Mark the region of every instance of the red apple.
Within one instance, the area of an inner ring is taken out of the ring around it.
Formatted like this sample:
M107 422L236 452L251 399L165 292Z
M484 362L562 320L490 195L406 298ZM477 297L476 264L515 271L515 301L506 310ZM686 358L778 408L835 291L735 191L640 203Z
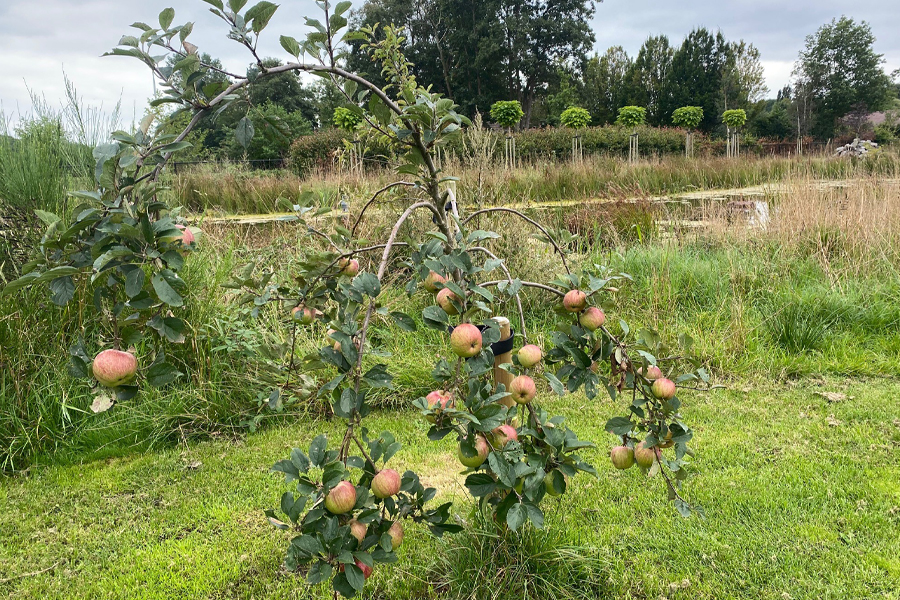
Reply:
M424 280L424 286L428 291L432 293L436 293L439 289L436 284L443 284L447 282L446 278L437 273L431 270Z
M652 382L663 377L663 373L659 367L655 365L651 365L647 368L647 372L645 376L646 379ZM638 374L643 375L643 368L638 368Z
M352 536L357 539L358 543L362 543L366 537L367 531L367 526L353 518L348 524Z
M634 460L639 466L646 469L652 467L654 462L656 459L656 453L655 448L648 447L645 441L641 441L634 449Z
M565 294L563 304L566 311L574 313L584 310L587 300L586 294L579 290L571 290Z
M481 434L476 435L474 444L475 448L475 455L470 455L464 452L462 444L458 451L458 458L463 465L470 468L476 468L482 465L487 458L490 449L486 440Z
M398 472L392 469L383 469L372 479L371 490L376 497L380 499L384 499L397 494L400 490L401 484L401 477Z
M360 267L358 260L354 259L347 260L346 258L339 261L339 265L341 268L341 274L350 277L355 277L359 273Z
M453 301L461 304L459 297L448 288L443 288L437 293L436 300L437 304L449 315L458 315L459 312Z
M593 332L602 327L606 319L604 312L596 307L589 307L579 315L579 323L586 329Z
M635 455L633 449L623 446L617 446L612 449L610 453L610 457L613 464L616 469L623 470L627 469L633 466L635 461Z
M296 321L304 325L309 325L314 321L315 315L315 311L302 305L292 308L292 318Z
M463 323L456 327L453 331L450 337L450 344L451 348L456 355L463 358L469 358L475 356L481 352L482 346L482 335L480 331L476 326L469 323Z
M355 559L354 563L362 572L366 581L373 573L373 568L367 565L358 559ZM340 564L340 570L343 571L345 570L345 564Z
M392 549L395 550L400 546L403 540L404 536L404 531L402 525L398 522L394 522L389 529L387 533L391 536Z
M676 384L668 378L659 378L654 381L651 387L651 392L657 399L668 400L675 396L676 392Z
M526 375L518 375L510 384L509 391L514 401L519 404L527 404L536 396L536 386L534 380L530 377Z
M531 368L538 364L542 359L542 349L536 345L530 344L522 347L518 352L517 356L521 365L526 368Z
M92 371L95 378L103 385L107 387L114 387L131 382L134 378L137 370L137 359L132 353L111 349L107 349L99 353L95 358L92 365Z
M325 498L324 505L326 509L333 514L344 514L352 510L355 506L357 498L356 490L353 484L348 481L341 481L332 490L328 492Z
M516 429L510 425L505 424L493 429L491 437L491 445L496 449L503 449L510 440L518 440L518 435Z

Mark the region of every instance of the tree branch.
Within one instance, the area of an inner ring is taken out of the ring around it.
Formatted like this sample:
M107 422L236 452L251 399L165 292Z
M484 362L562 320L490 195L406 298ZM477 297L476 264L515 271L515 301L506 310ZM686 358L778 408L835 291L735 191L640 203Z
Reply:
M561 258L564 267L567 273L571 274L567 262L565 254L553 237L542 225L518 211L514 209L502 207L494 207L477 211L468 216L463 222L463 225L477 216L488 213L497 212L505 212L518 216L538 229L544 234L559 254Z

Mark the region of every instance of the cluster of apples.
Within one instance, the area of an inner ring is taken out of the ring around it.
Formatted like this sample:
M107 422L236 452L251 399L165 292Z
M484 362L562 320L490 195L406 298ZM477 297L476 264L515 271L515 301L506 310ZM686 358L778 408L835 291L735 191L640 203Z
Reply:
M644 469L648 469L652 467L657 458L657 447L663 449L672 447L675 443L672 439L673 435L670 429L664 440L654 446L649 446L646 441L639 442L633 448L626 445L615 446L610 453L610 458L615 468L621 470L629 469L635 464ZM638 369L638 375L645 376L647 380L651 382L651 393L655 398L665 401L674 397L676 393L676 385L674 381L664 377L662 371L656 365L652 365L647 368L646 376L642 369Z
M346 518L350 516L357 503L357 489L351 481L344 480L339 483L326 494L324 501L324 507L329 513ZM401 486L401 475L393 469L386 468L379 471L371 481L370 490L375 497L382 500L389 498L398 494ZM350 533L361 545L368 534L368 526L355 518L351 517L343 524L350 528ZM396 550L402 543L404 536L404 531L400 521L395 521L388 530L391 541L392 550ZM365 579L369 579L374 569L357 559L355 563L363 573Z

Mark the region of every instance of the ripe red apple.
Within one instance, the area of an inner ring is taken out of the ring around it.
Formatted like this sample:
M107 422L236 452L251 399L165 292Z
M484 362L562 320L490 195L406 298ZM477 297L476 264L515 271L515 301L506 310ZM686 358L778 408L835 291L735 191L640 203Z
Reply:
M324 503L325 508L330 512L337 515L346 513L352 510L355 506L357 498L356 490L353 484L348 481L341 481L326 495Z
M372 574L373 569L358 559L355 559L354 563L362 572L366 581ZM345 564L340 564L340 570L343 571L345 570Z
M453 303L453 300L461 304L459 297L448 288L443 288L437 293L436 302L448 315L458 315L459 311Z
M171 244L178 244L184 246L190 246L195 240L195 235L191 229L181 224L175 224L174 227L182 232L180 234L168 235L160 238L160 242Z
M436 284L443 284L447 282L446 278L437 273L431 270L424 280L424 286L428 291L432 293L436 293L439 289Z
M514 401L519 404L527 404L536 396L536 386L534 380L530 377L526 375L518 375L510 384L509 391L512 396Z
M463 358L469 358L475 356L481 352L482 346L482 335L480 331L476 326L469 323L463 323L456 327L453 331L450 337L450 344L451 348L456 355Z
M404 536L404 531L402 526L398 520L392 524L387 533L391 536L392 549L395 550L400 546L403 540Z
M426 397L426 402L428 403L428 407L434 409L445 409L449 407L452 408L453 402L452 394L444 390L436 390L429 393Z
M566 311L574 313L583 311L587 302L587 298L585 293L579 290L571 290L565 294L563 304Z
M349 260L345 258L340 261L339 265L341 268L341 274L350 277L355 277L359 272L360 267L358 260L354 259Z
M651 365L647 368L647 372L645 376L646 379L652 382L663 377L663 373L659 367L655 365ZM638 374L643 375L643 368L638 368Z
M526 368L531 368L538 364L542 359L542 349L536 345L530 344L522 347L518 352L517 356L521 365Z
M602 327L606 320L605 313L600 309L596 307L589 307L579 315L579 323L586 329L593 332Z
M371 486L372 491L375 496L380 499L384 499L397 494L400 490L401 484L401 477L399 473L392 469L383 469L373 478Z
M639 466L646 469L651 467L656 459L656 452L654 448L648 447L645 441L641 441L634 449L634 460Z
M353 518L348 524L352 536L357 539L358 543L362 543L366 537L367 531L367 526Z
M676 384L668 378L659 378L654 381L651 387L651 392L657 399L668 400L675 396L676 392Z
M635 462L635 455L633 449L623 446L617 446L612 449L610 453L610 457L613 464L616 469L623 470L627 469L633 466Z
M315 315L315 311L302 305L292 308L292 318L296 321L304 325L309 325L314 321Z
M474 455L470 455L464 452L462 443L458 450L458 458L463 465L470 468L476 468L482 465L487 458L490 449L486 440L482 435L478 434L475 439L474 446L476 451Z
M131 382L134 378L137 370L137 359L132 353L111 349L107 349L99 353L95 358L92 365L92 371L95 378L103 385L107 387L114 387Z
M516 429L510 425L505 424L493 429L491 436L491 445L496 449L503 449L510 440L518 440L518 435Z

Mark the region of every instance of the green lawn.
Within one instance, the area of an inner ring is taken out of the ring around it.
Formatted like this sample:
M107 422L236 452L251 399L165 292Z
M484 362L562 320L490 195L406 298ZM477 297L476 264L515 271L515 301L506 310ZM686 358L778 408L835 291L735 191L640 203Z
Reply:
M660 480L643 481L639 471L616 472L604 457L613 439L601 427L617 410L608 399L589 404L582 395L544 399L566 416L579 435L600 444L588 457L599 466L599 478L578 477L561 505L547 504L549 535L510 536L502 551L532 553L531 562L504 565L501 559L487 560L480 575L460 573L479 564L471 537L437 540L410 525L397 565L378 567L363 596L369 598L539 598L543 597L824 599L900 598L900 382L892 380L803 380L784 385L745 380L711 393L686 395L686 419L696 428L696 474L686 492L705 507L706 518L682 519L667 501ZM13 598L272 598L330 598L325 587L308 592L300 577L284 572L281 566L287 536L268 525L262 510L275 506L285 484L267 468L323 429L337 436L340 423L306 423L266 430L241 440L225 439L65 466L35 467L25 475L0 481L0 594ZM426 424L407 411L384 412L372 418L371 429L392 429L405 446L396 460L403 467L414 467L447 498L454 499L459 519L473 519L449 441L430 443L425 438ZM540 564L554 564L562 574L568 552L586 559L592 582L536 575ZM507 569L532 573L511 578L492 593L476 587ZM816 391L846 394L830 401Z

